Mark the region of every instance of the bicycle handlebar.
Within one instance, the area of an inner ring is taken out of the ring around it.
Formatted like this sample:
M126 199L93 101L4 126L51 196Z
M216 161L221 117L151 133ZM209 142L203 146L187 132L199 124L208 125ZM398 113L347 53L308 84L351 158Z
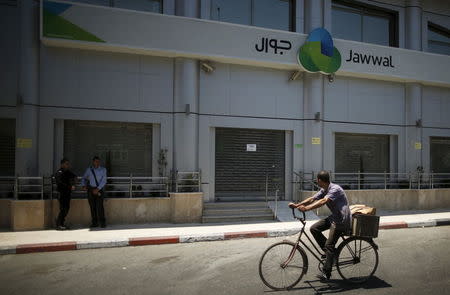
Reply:
M303 218L299 217L298 218L295 214L295 209L297 208L290 208L292 209L292 213L294 218L299 220L303 222L307 221L306 220L306 216L304 211L299 211L302 212L303 216Z

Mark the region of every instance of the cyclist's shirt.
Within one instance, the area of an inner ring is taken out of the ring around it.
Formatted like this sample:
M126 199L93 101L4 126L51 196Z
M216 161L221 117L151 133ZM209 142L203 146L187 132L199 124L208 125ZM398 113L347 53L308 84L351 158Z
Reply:
M350 229L351 225L351 214L348 203L348 200L344 191L338 184L330 183L327 191L321 189L313 196L316 201L325 197L329 198L330 201L326 203L327 206L333 214L329 216L331 222L335 223L336 225L345 227L345 229Z

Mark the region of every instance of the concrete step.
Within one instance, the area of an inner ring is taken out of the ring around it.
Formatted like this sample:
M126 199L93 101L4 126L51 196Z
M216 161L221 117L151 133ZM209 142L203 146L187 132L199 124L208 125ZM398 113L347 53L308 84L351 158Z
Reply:
M204 203L204 209L215 209L222 208L220 209L233 208L242 208L240 209L249 208L268 208L268 204L265 202L216 202L214 203Z
M257 207L253 208L251 207L245 208L233 207L235 208L229 207L231 208L212 208L204 210L203 216L225 215L247 215L264 214L268 214L273 213L271 209L267 207Z
M220 202L265 202L266 200L267 199L263 196L227 196L219 197L221 196L216 196L216 200ZM273 196L268 196L267 201L272 201L276 198Z
M273 214L259 214L257 215L229 215L223 216L219 215L213 216L203 216L202 221L204 223L227 223L236 222L257 221L274 221Z

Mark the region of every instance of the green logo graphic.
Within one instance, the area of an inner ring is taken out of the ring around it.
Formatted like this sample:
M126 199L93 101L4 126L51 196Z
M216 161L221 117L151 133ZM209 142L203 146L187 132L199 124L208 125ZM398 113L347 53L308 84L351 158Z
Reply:
M310 33L305 43L300 49L297 56L299 63L309 72L320 72L326 74L330 74L336 72L341 65L341 56L339 52L333 44L333 41L329 32L323 28L317 28Z

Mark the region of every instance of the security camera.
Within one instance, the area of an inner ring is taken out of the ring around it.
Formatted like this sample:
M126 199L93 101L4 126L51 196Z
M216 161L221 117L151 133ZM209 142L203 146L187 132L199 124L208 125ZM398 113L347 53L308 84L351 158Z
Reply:
M328 76L328 80L330 83L334 82L335 76L334 74L329 74Z
M214 71L215 69L212 65L207 62L203 61L201 62L200 63L201 69L206 73L210 73Z

